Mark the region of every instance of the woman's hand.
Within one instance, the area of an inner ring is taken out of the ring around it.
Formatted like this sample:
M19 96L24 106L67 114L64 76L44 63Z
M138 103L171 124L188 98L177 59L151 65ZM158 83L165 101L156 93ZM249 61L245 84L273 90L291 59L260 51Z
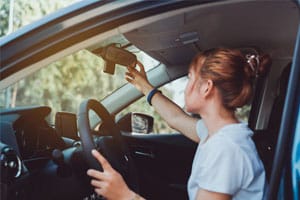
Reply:
M108 161L97 151L96 150L92 150L92 154L98 161L102 166L103 170L103 172L98 171L93 169L88 169L87 174L93 178L91 181L91 185L95 187L95 191L98 195L102 195L104 197L109 200L119 200L126 199L126 200L130 199L134 199L134 198L136 194L132 191L129 189L121 175L116 171L112 168Z
M133 85L140 91L145 95L146 95L154 88L149 82L147 78L145 70L143 65L141 62L137 61L137 66L141 69L139 70L135 69L135 67L131 66L127 67L128 71L127 73L126 71L126 75L125 77L127 81Z

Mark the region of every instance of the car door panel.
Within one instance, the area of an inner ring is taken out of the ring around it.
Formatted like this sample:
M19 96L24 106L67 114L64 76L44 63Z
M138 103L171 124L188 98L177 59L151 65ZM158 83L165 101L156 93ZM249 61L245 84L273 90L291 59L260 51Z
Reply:
M187 183L191 170L193 157L196 150L197 144L180 134L152 134L148 135L134 135L126 136L125 139L127 141L130 151L138 170L140 187L140 192L146 199L188 199L187 192Z

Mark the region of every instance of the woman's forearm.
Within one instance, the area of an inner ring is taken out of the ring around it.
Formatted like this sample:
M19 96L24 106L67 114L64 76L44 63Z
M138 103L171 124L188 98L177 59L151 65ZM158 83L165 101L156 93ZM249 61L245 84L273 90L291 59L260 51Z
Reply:
M158 92L152 97L151 102L152 105L161 117L167 122L169 126L177 130L183 134L187 137L196 142L199 142L199 138L196 133L196 127L197 119L193 118L183 111L180 107L165 96L162 94Z

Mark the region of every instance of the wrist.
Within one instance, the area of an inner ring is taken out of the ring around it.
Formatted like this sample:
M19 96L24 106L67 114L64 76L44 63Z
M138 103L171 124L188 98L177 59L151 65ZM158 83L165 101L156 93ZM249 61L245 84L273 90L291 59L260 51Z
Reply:
M124 195L124 192L121 199L124 200L130 200L134 199L135 195L135 191L134 193L133 191L129 189Z
M148 85L147 85L143 88L142 92L146 97L155 87L150 84Z
M144 198L142 198L139 194L135 193L134 194L133 198L129 199L132 200L144 200Z
M148 104L152 106L152 99L157 93L161 93L161 91L156 88L153 88L148 94L146 97L147 98L147 102L150 103Z
M143 198L138 194L130 190L128 197L130 197L125 199L127 200L143 200Z

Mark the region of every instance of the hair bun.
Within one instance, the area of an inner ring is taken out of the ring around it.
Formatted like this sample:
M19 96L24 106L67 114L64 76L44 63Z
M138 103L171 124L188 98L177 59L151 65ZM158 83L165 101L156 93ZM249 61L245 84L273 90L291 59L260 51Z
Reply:
M261 77L265 76L268 72L272 63L272 60L269 54L256 55L254 54L247 54L246 56L247 64L246 69L247 67L246 73L251 77Z
M268 54L264 54L260 56L259 55L260 65L258 67L258 75L260 76L264 76L268 73L270 68L272 64L272 60L270 55Z

